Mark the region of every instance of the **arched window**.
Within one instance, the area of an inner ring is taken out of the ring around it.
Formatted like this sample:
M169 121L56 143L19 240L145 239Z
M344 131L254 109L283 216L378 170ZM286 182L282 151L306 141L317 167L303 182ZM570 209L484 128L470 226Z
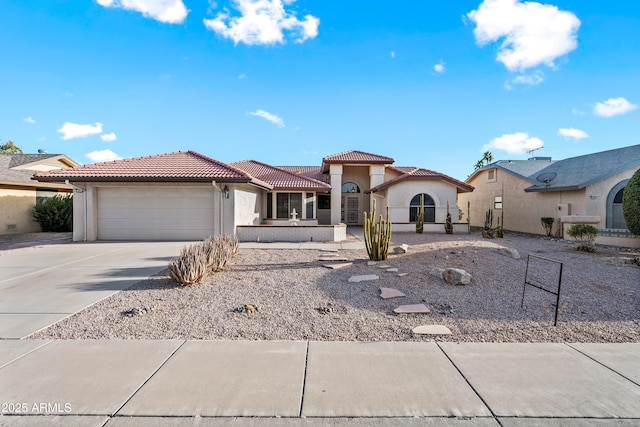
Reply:
M356 184L352 182L345 182L342 186L342 193L360 193L360 189L357 184Z
M435 204L431 196L427 194L423 193L424 197L424 223L435 223ZM409 222L416 222L416 217L419 210L420 204L420 194L413 197L410 203Z
M606 228L625 229L627 228L622 209L622 204L624 189L629 180L624 180L612 188L608 195L606 208L607 212L606 223Z

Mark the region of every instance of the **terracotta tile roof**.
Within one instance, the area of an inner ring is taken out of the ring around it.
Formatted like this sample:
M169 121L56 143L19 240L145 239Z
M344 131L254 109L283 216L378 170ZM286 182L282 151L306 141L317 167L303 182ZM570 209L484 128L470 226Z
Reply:
M306 176L301 173L292 172L286 169L269 165L253 160L248 160L230 163L235 167L245 172L251 176L264 182L270 185L277 190L301 190L328 191L332 188L324 182Z
M286 171L300 175L306 176L308 178L314 179L322 182L329 183L330 176L322 173L322 166L275 166Z
M408 180L440 179L448 182L456 186L459 192L469 192L473 191L474 187L464 182L458 180L447 175L437 172L431 170L413 167L395 167L394 169L401 171L405 171L403 174L368 190L367 193L373 193L387 188L401 182Z
M67 180L75 182L86 181L127 181L194 182L219 181L226 182L250 182L252 178L242 171L226 164L193 151L180 151L176 152L100 163L99 163L37 173L33 178L39 181L62 181Z
M329 164L391 164L395 161L392 158L356 150L352 150L328 156L323 158L323 170L325 170Z

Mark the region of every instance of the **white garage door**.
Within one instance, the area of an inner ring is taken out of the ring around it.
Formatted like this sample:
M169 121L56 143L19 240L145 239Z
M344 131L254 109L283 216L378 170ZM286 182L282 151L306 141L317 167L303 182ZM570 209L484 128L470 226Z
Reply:
M199 240L214 233L214 188L138 187L100 187L97 192L97 236L99 240Z

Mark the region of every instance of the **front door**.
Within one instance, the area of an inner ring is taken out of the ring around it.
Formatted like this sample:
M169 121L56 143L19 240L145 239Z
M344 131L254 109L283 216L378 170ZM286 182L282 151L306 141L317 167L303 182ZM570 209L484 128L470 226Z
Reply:
M343 212L343 221L348 225L355 225L359 224L360 220L360 207L359 196L352 196L344 195L343 198L344 211Z

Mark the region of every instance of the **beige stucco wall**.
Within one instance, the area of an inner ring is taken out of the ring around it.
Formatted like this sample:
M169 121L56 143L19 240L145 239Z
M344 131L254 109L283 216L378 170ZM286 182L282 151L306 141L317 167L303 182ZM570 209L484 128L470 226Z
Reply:
M528 193L523 190L532 184L514 175L496 168L496 178L493 182L488 180L488 171L482 171L469 183L475 187L474 192L459 194L460 206L466 214L467 208L467 201L471 201L471 226L480 227L484 225L486 211L493 208L495 196L503 195L503 207L502 211L494 209L494 226L497 226L497 216L504 215L504 229L542 235L546 233L540 222L540 217L555 217L554 232L559 230L561 217L569 215L590 216L597 216L601 219L594 225L598 228L606 228L607 197L612 188L620 182L631 177L637 168L620 173L580 190L566 191L533 192Z
M42 230L37 222L33 220L32 212L36 202L36 193L35 189L28 190L14 189L0 189L0 234L11 234L35 232Z
M230 199L223 199L223 203L225 212L229 211L233 216L233 222L230 227L225 227L225 233L235 233L237 225L259 225L262 220L262 207L263 199L261 190L253 186L237 184L229 187L233 189L230 195Z
M487 210L493 209L494 226L497 226L498 217L504 217L503 229L537 234L546 234L539 218L546 217L555 217L554 232L558 226L560 216L570 213L578 213L584 215L584 190L580 190L568 192L546 192L526 193L524 189L533 185L527 181L500 169L496 169L496 179L491 182L488 178L488 171L482 171L469 183L476 188L473 192L459 195L459 204L466 216L468 202L470 202L471 222L472 227L483 227ZM503 209L494 209L494 197L502 195Z
M449 210L454 223L458 223L457 192L456 187L443 181L403 181L387 189L386 194L387 198L386 202L389 207L390 220L394 223L409 223L409 208L411 200L415 195L422 193L429 194L433 199L436 207L435 212L435 223L444 223L446 219L447 205L447 200L449 203Z

